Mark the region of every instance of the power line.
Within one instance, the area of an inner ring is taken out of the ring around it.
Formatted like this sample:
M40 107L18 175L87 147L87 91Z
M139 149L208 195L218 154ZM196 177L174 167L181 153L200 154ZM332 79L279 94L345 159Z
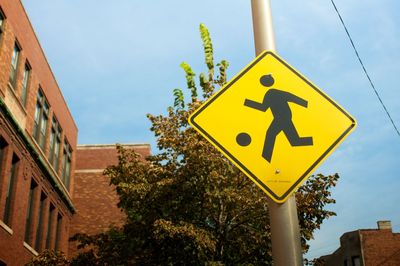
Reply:
M353 48L356 55L368 80L372 88L385 111L393 126L398 135L400 136L400 133L393 120L391 116L381 98L372 81L361 59L352 39L346 26L343 20L341 15L338 10L333 0L331 0L331 1L338 16L344 28Z

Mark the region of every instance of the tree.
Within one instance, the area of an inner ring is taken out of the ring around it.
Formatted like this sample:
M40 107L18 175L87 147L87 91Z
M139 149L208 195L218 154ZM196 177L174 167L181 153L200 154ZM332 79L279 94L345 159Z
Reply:
M200 25L200 32L203 43L207 72L199 75L199 87L195 81L195 74L187 63L180 64L185 73L191 99L186 103L183 89L174 89L174 105L168 109L168 115L147 115L152 124L151 130L156 135L159 154L144 158L132 151L118 145L119 163L106 169L105 174L110 177L111 184L115 186L120 199L118 205L128 218L122 228L114 228L105 233L93 236L78 234L72 239L80 242L80 247L90 249L75 260L90 261L91 265L156 265L161 264L206 265L271 265L271 247L268 208L265 194L218 151L188 125L188 117L206 99L212 95L215 90L226 83L228 62L224 60L214 66L213 49L208 30L204 25ZM296 193L303 248L305 252L308 248L307 241L311 239L315 230L319 228L322 222L335 213L325 209L326 205L335 202L329 190L337 183L338 175L325 176L320 174L311 177Z
M62 266L70 264L64 253L59 251L49 250L47 249L42 252L37 257L33 257L30 262L25 265L28 266Z

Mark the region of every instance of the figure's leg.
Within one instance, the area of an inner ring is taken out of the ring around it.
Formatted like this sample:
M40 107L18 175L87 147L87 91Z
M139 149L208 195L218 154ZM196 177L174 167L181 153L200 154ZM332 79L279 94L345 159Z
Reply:
M309 146L313 145L313 141L312 137L300 137L297 132L295 127L294 126L292 121L288 119L287 123L285 123L283 127L282 127L285 134L291 145L292 146Z
M266 132L266 135L263 149L262 156L265 159L269 162L271 162L272 155L277 134L282 130L278 123L277 124L274 120Z

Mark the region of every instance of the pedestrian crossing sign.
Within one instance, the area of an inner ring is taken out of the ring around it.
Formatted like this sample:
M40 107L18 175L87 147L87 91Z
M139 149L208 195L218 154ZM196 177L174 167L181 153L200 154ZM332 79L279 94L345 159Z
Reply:
M333 100L276 54L270 51L265 51L240 72L222 88L199 107L189 118L189 123L260 187L269 196L278 203L284 202L341 142L346 138L355 127L356 123L355 119Z

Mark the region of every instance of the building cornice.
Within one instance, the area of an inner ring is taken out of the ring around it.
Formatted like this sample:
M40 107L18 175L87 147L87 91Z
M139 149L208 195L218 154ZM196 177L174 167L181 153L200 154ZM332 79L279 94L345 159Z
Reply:
M146 143L127 143L129 144L123 143L124 144L118 143L114 143L116 144L78 144L77 147L78 150L97 149L115 149L116 145L121 145L122 147L129 148L129 147L136 148L146 148L150 149L150 144Z

